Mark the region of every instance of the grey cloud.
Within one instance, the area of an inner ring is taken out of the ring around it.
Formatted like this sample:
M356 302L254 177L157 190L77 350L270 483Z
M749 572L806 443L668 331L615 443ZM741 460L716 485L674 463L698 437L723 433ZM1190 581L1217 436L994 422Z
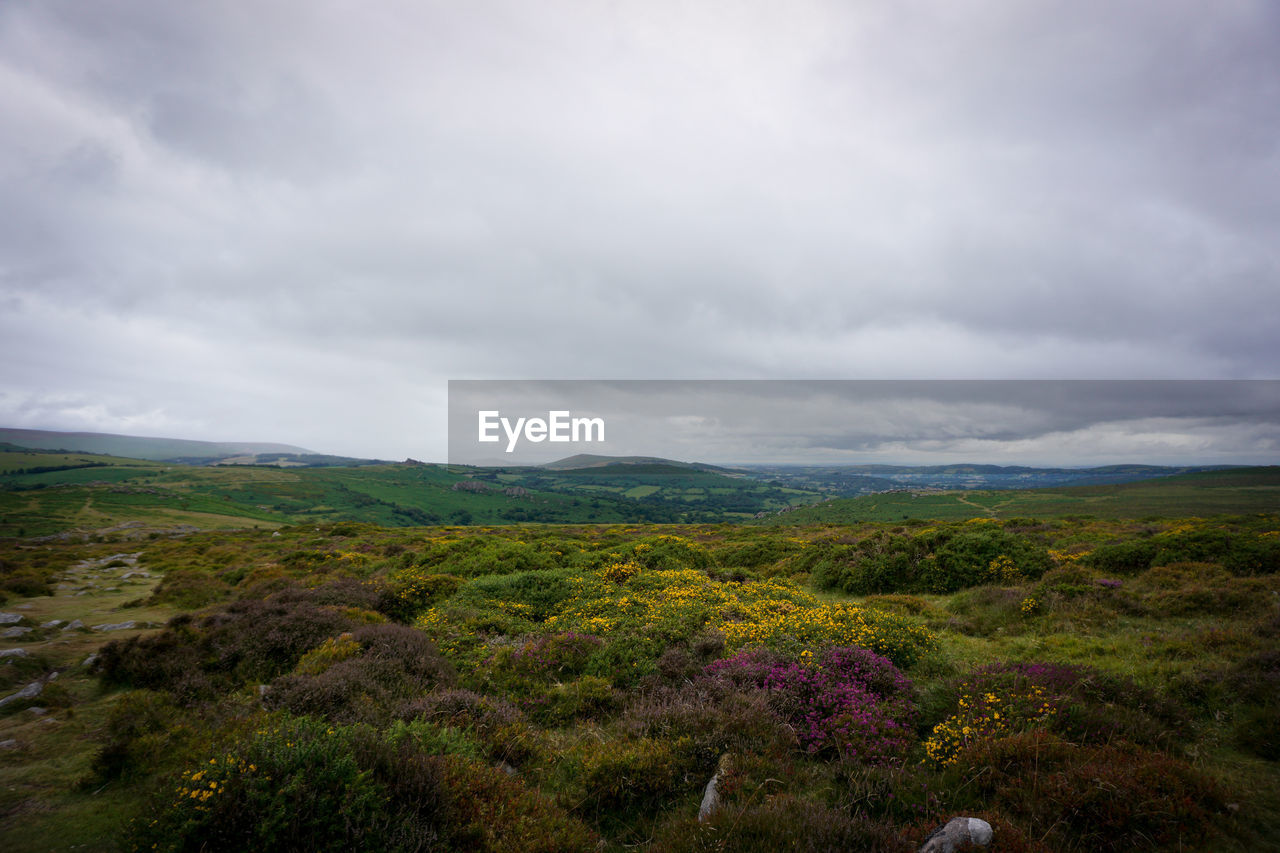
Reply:
M216 427L226 410L287 434L262 437L378 455L440 456L418 442L424 400L449 377L1274 377L1277 359L1280 200L1277 14L1269 4L999 2L860 4L617 3L267 2L240 9L131 0L75 5L15 1L0 8L0 295L23 307L7 319L28 346L54 354L38 366L7 342L4 384L28 395L109 393L93 352L110 352L133 386L118 408ZM277 412L267 389L331 388L333 355L351 370L374 421L400 425L361 452L369 418L321 413L322 403ZM79 428L74 418L8 404L0 420L41 419L50 428ZM223 381L204 359L211 351L254 380L251 390ZM205 397L175 392L184 376L211 377ZM165 330L151 341L126 330Z
M576 452L663 456L726 463L759 462L953 462L965 459L1059 465L1104 464L1135 459L1170 464L1198 462L1273 462L1280 458L1280 382L1180 381L743 381L537 382L450 382L450 459L459 463L506 458L513 463L545 462ZM495 453L494 444L475 441L480 411L498 412L512 423L521 417L546 417L550 411L567 411L574 417L601 417L606 423L606 443L571 446L531 443Z

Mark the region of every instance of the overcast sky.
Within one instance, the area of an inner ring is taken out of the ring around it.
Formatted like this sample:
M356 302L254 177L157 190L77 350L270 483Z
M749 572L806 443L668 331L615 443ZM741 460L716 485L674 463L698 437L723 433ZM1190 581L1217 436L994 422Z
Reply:
M578 453L625 456L651 456L725 464L946 464L965 461L1010 465L1081 467L1139 462L1149 464L1280 464L1280 380L1097 380L885 380L507 381L486 380L449 383L449 462L457 464L495 465L544 464ZM549 425L525 428L533 418Z
M1270 0L811 0L360 2L173 3L166 0L6 0L0 4L0 425L204 439L279 441L350 456L445 458L447 379L1280 378L1280 5Z

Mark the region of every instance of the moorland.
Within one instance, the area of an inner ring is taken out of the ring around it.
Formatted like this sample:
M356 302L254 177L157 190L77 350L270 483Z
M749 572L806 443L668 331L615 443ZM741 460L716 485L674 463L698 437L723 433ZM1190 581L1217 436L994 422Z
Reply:
M1274 468L1204 472L1139 482L1032 490L904 491L833 500L799 500L791 486L745 479L760 508L698 522L694 497L717 471L615 471L519 484L507 473L408 464L343 468L198 467L70 452L27 458L16 449L0 456L0 818L4 850L897 850L914 851L933 828L960 814L990 822L996 850L1252 850L1273 848L1280 835L1280 478ZM561 524L503 517L520 503L561 513ZM634 511L654 484L670 492L649 504L682 520L672 524ZM711 779L717 799L702 809Z

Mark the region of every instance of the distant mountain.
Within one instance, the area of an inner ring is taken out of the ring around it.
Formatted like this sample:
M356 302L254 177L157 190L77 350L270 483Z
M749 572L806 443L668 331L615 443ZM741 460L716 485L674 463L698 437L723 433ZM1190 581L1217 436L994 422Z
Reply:
M897 522L913 519L956 520L971 518L1016 519L1086 516L1135 519L1149 517L1175 518L1196 515L1272 513L1280 503L1280 466L1236 468L1216 467L1212 469L1118 483L1010 489L979 489L903 488L855 497L841 497L761 516L763 523L793 525L816 524L850 524L870 521ZM1123 469L1147 466L1117 466Z
M704 463L692 463L677 461L659 457L637 456L608 456L592 454L578 454L538 467L555 471L563 471L614 466L663 466L668 468L689 469L700 471L717 473L726 476L742 476L743 472Z
M1231 466L1187 466L1115 465L1090 468L1043 468L973 464L959 464L924 466L862 464L835 466L771 465L743 466L753 476L796 487L845 496L883 492L898 489L1026 489L1066 486L1111 485L1198 472L1220 470Z
M178 461L190 464L198 464L241 457L247 461L256 460L257 454L300 455L317 455L312 451L296 446L274 443L248 442L213 442L155 437L145 437L87 432L64 432L24 429L0 428L0 441L28 449L43 450L59 450L108 455L155 461Z

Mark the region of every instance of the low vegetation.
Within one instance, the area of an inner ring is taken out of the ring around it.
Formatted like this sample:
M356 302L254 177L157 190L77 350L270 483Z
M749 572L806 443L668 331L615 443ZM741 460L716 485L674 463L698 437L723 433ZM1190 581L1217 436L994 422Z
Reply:
M0 833L5 849L190 850L915 850L932 828L959 814L984 818L996 828L996 850L1244 850L1265 848L1280 830L1280 655L1280 516L1252 515L1133 520L1025 518L777 527L642 525L394 528L346 522L91 542L8 540L0 545L3 610L31 629L1 644L25 652L0 658L0 699L40 682L41 695L0 706ZM108 630L50 624L110 603ZM720 803L700 820L704 787L715 776Z

